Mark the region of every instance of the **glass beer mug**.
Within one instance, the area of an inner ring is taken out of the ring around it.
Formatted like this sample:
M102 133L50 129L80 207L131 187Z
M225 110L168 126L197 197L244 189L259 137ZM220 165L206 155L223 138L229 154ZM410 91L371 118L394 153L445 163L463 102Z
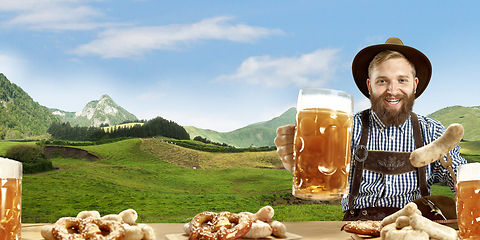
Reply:
M350 168L350 149L352 134L353 110L353 96L343 91L315 88L300 89L298 97L297 104L296 128L294 142L294 151L295 165L293 169L293 195L300 198L318 200L328 200L339 199L348 194L349 188L348 179L348 175Z
M459 166L457 176L457 187L456 202L459 232L460 239L470 239L468 240L480 239L480 174L479 176L480 168L480 163L471 163Z
M0 177L1 181L0 202L1 206L0 213L0 240L21 240L21 202L22 180L22 163L12 160L0 157Z

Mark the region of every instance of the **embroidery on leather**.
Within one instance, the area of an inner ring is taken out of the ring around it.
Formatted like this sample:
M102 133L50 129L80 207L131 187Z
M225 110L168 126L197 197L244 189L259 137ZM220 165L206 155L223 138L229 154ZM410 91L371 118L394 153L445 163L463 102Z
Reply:
M405 162L400 160L397 160L396 157L390 157L387 159L379 159L378 162L379 165L385 167L389 170L391 171L401 167L405 164Z

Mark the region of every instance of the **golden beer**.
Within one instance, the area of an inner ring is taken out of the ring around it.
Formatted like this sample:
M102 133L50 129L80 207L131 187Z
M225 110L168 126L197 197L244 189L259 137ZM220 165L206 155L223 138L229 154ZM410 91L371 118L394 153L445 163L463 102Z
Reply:
M457 213L458 219L459 233L462 239L467 239L471 240L476 239L480 239L480 180L472 180L466 181L458 182L457 187L457 193L456 197L457 201Z
M297 124L294 141L294 152L295 164L293 174L293 194L299 198L321 200L328 200L339 199L348 194L349 187L348 180L348 175L350 168L350 150L352 130L352 113L337 110L333 108L322 108L310 107L297 109ZM331 103L325 102L325 98L321 98L322 101L315 103L315 105L329 104ZM309 103L302 106L312 106Z
M0 190L0 240L21 240L21 204L22 182L22 164L19 162L3 158L0 157L0 179L1 183Z
M2 178L1 181L2 184L0 194L1 203L0 222L0 239L5 240L20 239L21 233L21 198L22 180L13 178Z

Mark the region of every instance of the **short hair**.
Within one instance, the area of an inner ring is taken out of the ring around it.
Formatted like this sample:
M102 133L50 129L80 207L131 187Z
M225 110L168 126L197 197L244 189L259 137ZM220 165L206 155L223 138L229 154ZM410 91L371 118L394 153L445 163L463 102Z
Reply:
M401 53L397 51L387 50L386 50L377 54L370 63L368 69L368 76L370 79L372 71L375 69L382 63L387 60L391 59L402 58L406 60L411 67L413 77L416 77L416 72L414 64L407 58Z

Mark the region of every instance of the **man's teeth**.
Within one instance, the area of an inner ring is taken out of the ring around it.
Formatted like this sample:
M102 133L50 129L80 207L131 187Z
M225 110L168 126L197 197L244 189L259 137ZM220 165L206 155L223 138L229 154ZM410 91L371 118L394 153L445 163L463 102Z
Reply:
M387 102L389 102L391 104L396 104L401 100L399 99L394 99L390 100L387 100Z

